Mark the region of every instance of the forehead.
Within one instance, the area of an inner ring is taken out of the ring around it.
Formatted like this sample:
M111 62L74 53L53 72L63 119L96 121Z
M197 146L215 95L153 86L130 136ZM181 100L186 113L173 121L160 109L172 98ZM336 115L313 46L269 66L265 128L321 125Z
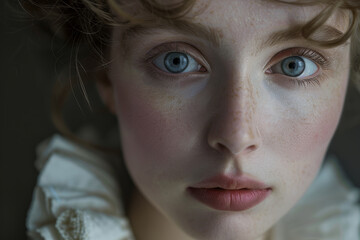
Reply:
M249 51L253 51L257 52L267 46L283 43L302 38L302 34L298 31L294 31L306 23L321 12L325 7L325 5L299 6L266 0L214 0L210 1L202 0L196 0L194 6L183 18L170 21L165 21L162 19L154 19L154 21L148 21L144 24L137 25L124 29L120 30L119 34L113 34L120 37L121 46L126 56L129 50L136 40L142 40L151 37L166 38L167 33L177 34L202 41L223 49L225 54L227 48L233 54L238 54L232 51L235 50L240 51L247 47ZM316 31L316 35L311 39L326 41L339 37L348 27L348 20L347 16L344 12L336 11L326 23L326 27Z
M195 5L189 14L190 18L195 22L210 26L218 31L221 37L226 37L228 38L232 36L236 39L253 38L259 38L263 34L268 34L269 32L284 29L289 29L296 25L304 24L310 20L318 14L324 9L325 5L303 6L299 6L277 2L264 0L255 0L251 1L243 0L215 0L211 1L201 0L197 0ZM347 20L346 16L343 12L337 11L330 18L326 23L342 32L346 31L347 25Z

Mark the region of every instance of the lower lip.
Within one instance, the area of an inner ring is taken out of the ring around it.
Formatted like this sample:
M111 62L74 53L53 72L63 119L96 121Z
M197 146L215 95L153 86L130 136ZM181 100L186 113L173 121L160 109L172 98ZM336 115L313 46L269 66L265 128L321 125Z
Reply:
M246 189L230 190L215 188L208 188L210 189L202 188L188 188L190 195L199 201L217 210L232 211L242 211L250 208L260 203L271 193L271 189Z

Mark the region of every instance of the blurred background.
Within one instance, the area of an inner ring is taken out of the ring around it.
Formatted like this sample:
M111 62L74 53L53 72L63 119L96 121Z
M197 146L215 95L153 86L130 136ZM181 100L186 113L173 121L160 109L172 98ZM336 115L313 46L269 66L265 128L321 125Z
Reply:
M38 174L34 166L36 155L35 150L38 143L49 137L56 132L50 118L50 102L53 84L67 61L69 53L58 40L40 30L29 20L28 15L24 12L16 1L0 1L1 35L0 41L1 53L0 120L0 225L0 239L26 239L25 220ZM356 186L360 187L360 95L354 88L350 88L344 111L344 116L328 151L334 153L341 159L340 163L348 177ZM70 125L75 129L80 126L85 118L83 113L75 103L66 109L67 113L72 116Z
M33 165L36 158L36 146L42 141L53 135L57 131L51 122L50 111L52 87L71 52L62 48L63 44L53 37L35 26L33 22L29 20L29 16L20 6L17 0L0 1L0 19L1 36L0 41L1 55L0 64L1 68L0 85L0 195L0 239L9 240L26 239L25 228L26 213L31 201L33 189L36 183L38 173ZM83 113L76 104L66 108L67 115L74 115L70 125L75 130L85 118Z

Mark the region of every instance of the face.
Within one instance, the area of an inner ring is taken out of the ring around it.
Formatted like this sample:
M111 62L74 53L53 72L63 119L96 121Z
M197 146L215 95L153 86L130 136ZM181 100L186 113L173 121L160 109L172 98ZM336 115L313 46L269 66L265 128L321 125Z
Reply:
M339 121L346 91L349 68L349 44L329 49L318 47L300 38L282 39L278 38L267 41L274 33L285 30L309 20L320 11L317 7L301 7L261 1L199 1L187 16L192 17L192 22L212 30L214 38L203 36L205 31L197 31L192 34L173 28L161 27L129 36L125 54L120 44L123 34L121 29L114 28L110 70L108 74L111 84L101 95L112 108L118 119L125 164L137 188L154 206L190 236L196 239L247 239L258 239L268 231L300 198L314 179L320 167L327 148ZM237 176L251 178L264 183L270 190L266 198L252 207L241 210L220 210L203 203L189 194L188 189L202 181L220 174L232 177ZM346 18L336 13L326 24L344 32L347 27ZM209 4L205 10L199 11L205 4Z

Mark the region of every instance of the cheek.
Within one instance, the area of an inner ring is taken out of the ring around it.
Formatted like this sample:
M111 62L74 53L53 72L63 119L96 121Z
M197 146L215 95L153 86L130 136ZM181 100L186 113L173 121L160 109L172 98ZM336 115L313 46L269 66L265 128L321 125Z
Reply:
M327 108L323 109L315 110L317 112L304 119L293 120L291 124L284 124L289 127L284 128L284 136L288 136L284 141L290 141L290 148L288 148L288 152L290 150L303 156L309 156L316 155L325 151L336 129L339 119L341 112L341 107Z
M277 96L281 96L280 101L272 96L266 98L266 103L259 105L262 106L268 105L268 108L264 107L259 112L266 113L261 115L262 119L260 131L263 141L261 151L261 155L264 159L268 158L271 160L266 165L269 176L278 176L278 181L275 185L280 186L281 192L286 192L296 200L312 181L318 172L327 149L338 124L341 115L347 84L347 76L344 75L334 81L334 79L328 79L333 86L324 82L319 86L313 88L301 89L291 92L274 90Z
M341 108L335 107L331 109L327 109L321 112L321 116L313 119L315 120L311 123L306 123L302 125L303 133L301 136L304 140L305 150L307 149L312 153L317 147L322 146L327 147L336 129L341 113Z
M153 91L129 84L130 85L116 87L116 108L120 129L120 133L124 157L128 168L134 180L144 181L148 182L150 178L154 180L164 174L166 174L165 170L170 171L178 166L174 163L175 159L181 158L181 154L177 149L184 149L186 144L187 134L186 125L184 124L186 116L180 115L182 106L180 101L176 98L169 95L167 96L163 93L160 95Z
M348 81L348 77L347 70L343 69L338 71L345 74L339 74L336 79L331 79L334 83L328 85L328 91L325 91L324 95L317 98L312 98L313 105L310 109L312 114L305 120L303 128L305 129L304 134L309 136L308 146L307 146L309 150L316 151L316 146L326 145L323 147L327 147L334 134L340 119L344 103Z
M272 111L267 113L268 117L264 117L269 120L265 125L263 137L265 136L266 145L270 146L278 152L281 152L291 159L297 158L296 155L303 156L303 159L309 158L312 159L317 155L320 159L326 150L338 124L342 111L347 84L347 75L337 79L337 83L329 86L325 83L314 89L305 89L303 94L299 94L297 97L289 96L287 101L272 103L274 107ZM333 78L327 82L335 82Z
M342 104L342 99L332 100L333 106L328 107L325 105L320 104L316 106L311 106L311 113L304 117L282 119L278 121L276 125L268 125L268 129L273 129L266 136L267 141L264 145L263 153L264 159L269 155L270 160L267 166L267 173L270 179L274 180L275 191L273 196L278 196L280 200L279 204L283 206L279 211L290 208L302 195L307 189L316 176L320 168L330 141L335 131L341 114Z
M274 136L279 137L272 139L272 149L279 158L283 159L282 164L278 169L288 169L280 173L283 186L290 192L289 196L299 196L298 194L305 190L317 174L330 142L338 125L342 111L347 85L347 75L337 79L337 83L332 86L323 84L316 90L317 94L309 93L299 99L307 99L306 103L296 100L292 108L287 108L287 114L282 114L290 117L280 118L279 122L272 126Z

